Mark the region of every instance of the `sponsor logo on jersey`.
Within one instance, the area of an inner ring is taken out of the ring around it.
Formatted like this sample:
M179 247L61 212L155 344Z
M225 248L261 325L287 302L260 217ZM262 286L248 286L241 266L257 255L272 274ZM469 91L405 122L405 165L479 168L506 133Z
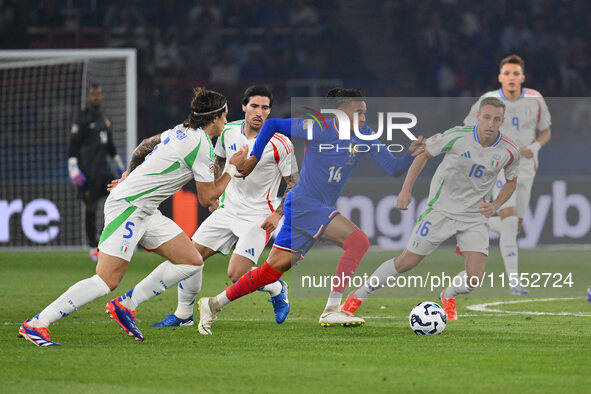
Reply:
M229 150L234 151L236 152L237 150L236 144L235 143L231 145L228 148Z
M245 252L246 253L254 257L255 252L254 248L248 248L250 249L246 249Z
M464 153L460 155L467 158L471 158L471 155L469 151L464 152L466 153Z

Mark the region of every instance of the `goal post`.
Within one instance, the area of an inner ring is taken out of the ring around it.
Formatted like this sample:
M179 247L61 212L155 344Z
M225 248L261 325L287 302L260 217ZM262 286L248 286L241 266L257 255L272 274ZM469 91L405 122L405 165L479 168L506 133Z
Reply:
M86 246L82 207L75 188L70 185L67 168L67 149L71 126L81 109L85 108L88 89L92 83L101 85L103 96L102 111L111 119L114 142L118 153L127 161L137 142L137 86L135 49L74 49L70 50L0 50L0 249L79 248Z

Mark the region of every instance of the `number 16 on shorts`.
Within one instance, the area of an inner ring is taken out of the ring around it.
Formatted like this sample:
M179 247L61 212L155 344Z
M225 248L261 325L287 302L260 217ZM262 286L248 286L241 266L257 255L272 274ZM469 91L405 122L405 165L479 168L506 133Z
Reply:
M420 222L415 233L423 237L427 236L429 232L430 227L432 223L429 221L423 221L421 222Z

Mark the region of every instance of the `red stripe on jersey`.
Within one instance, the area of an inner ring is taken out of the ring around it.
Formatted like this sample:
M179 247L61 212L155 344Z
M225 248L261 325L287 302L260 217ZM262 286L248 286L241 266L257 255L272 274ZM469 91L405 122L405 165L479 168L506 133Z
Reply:
M280 160L280 158L278 150L275 144L271 141L270 142L273 148L274 152L274 158L277 164L279 164Z
M538 166L537 168L537 163L534 157L532 157L532 158L534 165L534 170L537 174Z
M270 195L270 188L267 194L266 198L269 208L272 214L274 211L274 209L272 205L269 197Z
M538 110L537 123L539 124L541 117L541 105L539 101L537 101L538 106Z
M542 95L537 91L532 89L526 88L524 88L524 93L527 94L538 97L542 97Z
M285 139L285 138L277 134L276 133L273 137L280 141L284 147L288 155L291 152L290 145Z
M517 144L513 141L504 135L502 135L502 140L506 142L514 148L519 152L519 148Z
M511 165L514 160L514 156L513 155L510 151L509 149L505 148L509 154L510 155L510 159L506 166L503 168L505 169L510 165Z
M275 244L274 243L272 247L280 250L287 251L293 253L297 253L297 251L295 251L295 250L284 247L279 246Z
M272 233L270 232L266 232L266 237L265 246L266 246L270 238Z

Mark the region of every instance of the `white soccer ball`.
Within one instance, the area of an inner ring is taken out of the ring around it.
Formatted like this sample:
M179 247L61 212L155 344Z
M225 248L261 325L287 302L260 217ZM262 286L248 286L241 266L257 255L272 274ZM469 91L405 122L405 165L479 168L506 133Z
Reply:
M442 333L446 327L447 317L445 312L441 306L433 302L426 301L418 304L411 311L409 318L409 323L412 330L418 335L438 335Z

